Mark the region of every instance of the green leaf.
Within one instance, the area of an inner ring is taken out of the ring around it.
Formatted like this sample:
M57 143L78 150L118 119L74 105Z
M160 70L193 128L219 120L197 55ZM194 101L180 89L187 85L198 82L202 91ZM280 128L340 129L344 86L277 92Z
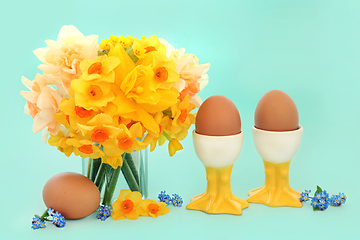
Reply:
M317 189L315 193L314 192L314 197L315 197L317 193L321 193L322 191L322 190L317 184Z

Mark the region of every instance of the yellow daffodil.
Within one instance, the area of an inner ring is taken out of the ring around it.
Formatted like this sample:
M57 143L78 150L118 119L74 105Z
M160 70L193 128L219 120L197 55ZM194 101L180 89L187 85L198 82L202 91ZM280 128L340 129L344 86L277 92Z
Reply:
M119 86L120 86L125 77L135 68L135 64L129 56L122 47L118 45L119 46L117 46L110 50L108 55L109 57L113 56L116 57L120 60L120 64L114 69L115 73L115 84Z
M99 43L99 46L101 49L109 51L110 50L112 46L112 42L108 39L104 39L100 42L102 43Z
M85 124L99 112L97 112L93 110L92 109L88 110L83 107L82 107L75 105L74 99L74 91L71 87L69 90L70 98L71 99L63 98L60 104L60 108L61 112L56 114L55 115L56 120L62 124L65 125L70 124L73 129L77 129L77 123L84 124Z
M157 89L159 88L162 89L170 89L174 84L176 82L179 80L179 75L175 70L175 64L174 60L166 58L166 57L157 52L152 52L142 59L139 60L137 64L138 64L151 67L153 71L153 77L151 82L153 86Z
M140 123L134 123L129 129L123 124L122 123L119 127L119 132L115 138L105 144L103 144L105 153L110 156L116 156L121 155L125 152L130 153L134 151L138 151L145 148L148 145L136 139L141 139L143 135L143 129Z
M119 220L127 218L132 220L136 220L139 216L138 210L137 209L139 205L141 202L142 197L141 193L136 191L132 192L132 191L126 189L122 189L120 192L118 199L112 204L113 209L111 213L111 217L115 220Z
M74 98L75 96L75 104L88 110L92 109L96 111L100 108L106 106L108 102L114 100L115 96L111 89L111 84L106 82L100 82L92 84L91 82L83 80L84 79L80 78L72 81L71 86L75 91Z
M122 155L111 155L107 154L105 155L104 155L101 159L103 163L109 164L112 168L117 169L117 168L122 166L123 164L123 160Z
M72 154L73 150L74 147L70 144L66 143L69 138L67 129L61 129L63 130L59 130L58 134L54 136L50 136L50 137L48 140L49 145L57 147L57 149L61 152L62 152L68 157Z
M132 120L141 122L146 129L157 133L159 129L158 125L150 114L162 111L167 108L176 103L176 100L179 94L176 89L164 90L166 89L155 89L156 93L155 95L153 91L153 86L148 85L146 76L147 72L146 68L139 66L137 70L133 70L137 67L124 50L124 49L118 46L110 50L109 56L114 56L120 58L120 64L115 69L115 84L121 88L113 87L113 90L116 96L112 103L116 106L117 110L113 115L119 115L123 117L132 119ZM141 94L141 91L147 91L151 94L150 98ZM128 94L129 98L125 95L124 91ZM137 81L142 84L137 85Z
M89 158L87 157L94 159L99 158L104 156L103 150L102 152L99 147L94 144L93 143L92 141L85 139L74 138L70 138L65 142L68 144L74 146L74 147L73 151L76 156L80 156L83 158Z
M128 36L124 37L123 35L119 36L111 35L109 39L103 39L99 46L101 49L109 51L110 49L115 47L118 45L119 45L124 48L128 48L128 47L132 46L133 42L134 42L135 38L131 36Z
M107 57L105 54L104 56L100 56L94 59L84 59L80 64L80 68L82 72L81 78L86 81L95 81L96 79L96 82L102 81L112 83L115 81L115 77L114 68L118 66L120 62L119 58L113 57Z
M123 46L121 47L128 48L133 45L135 38L136 37L128 36L124 37L122 34L120 37L119 35L119 43Z
M141 39L135 39L133 45L133 49L135 56L136 56L140 59L145 57L147 53L155 51L159 52L162 55L166 56L166 50L165 46L161 43L155 35L153 35L145 39L144 35Z
M113 122L112 117L106 114L98 114L90 120L87 124L88 125L77 124L78 128L84 137L84 138L100 144L105 144L105 142L112 138L115 138L121 131L120 129L111 125Z
M148 216L156 218L156 217L169 213L170 211L165 202L156 202L155 200L149 199L145 199L147 200L142 200L140 206L138 210L140 216Z
M192 110L196 108L194 104L190 103L190 98L191 97L187 96L181 101L179 99L176 105L175 103L172 107L171 105L172 117L173 121L172 119L170 130L171 134L176 134L180 132L181 132L182 128L184 127L188 129L194 122L195 120L195 115L191 113Z
M153 71L149 66L145 66L139 65L134 68L133 71L128 74L123 81L120 87L123 92L127 98L131 99L141 104L141 103L156 104L160 101L161 95L156 92L156 88L150 83L153 77Z
M183 148L180 142L175 138L174 138L169 142L168 147L169 155L172 156L178 151L183 149Z
M168 124L170 119L169 118L168 116L164 116L163 113L164 112L159 112L155 114L154 118L156 122L159 126L159 133L156 133L149 131L143 140L144 143L149 144L150 144L150 150L151 152L155 150L157 142L158 144L159 142L159 146L163 145L166 140L166 138L163 134L163 131Z

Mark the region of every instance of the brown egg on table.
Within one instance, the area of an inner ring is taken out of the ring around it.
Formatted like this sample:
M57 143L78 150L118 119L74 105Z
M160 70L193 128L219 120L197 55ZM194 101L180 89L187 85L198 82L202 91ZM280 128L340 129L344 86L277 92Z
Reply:
M291 160L296 153L300 146L303 130L302 126L299 123L299 116L297 108L294 102L290 96L284 92L279 90L270 90L260 99L255 111L254 119L255 123L252 130L254 143L257 151L263 160L265 173L265 182L263 186L249 192L248 202L263 204L274 207L284 206L295 207L301 207L302 205L299 200L300 193L291 188L289 182L289 168Z
M43 199L46 206L55 210L62 214L67 219L78 219L86 217L90 215L96 211L100 203L100 192L94 183L89 179L81 174L70 172L63 172L65 173L60 173L50 178L43 187Z
M266 93L260 100L257 105L255 112L255 126L256 128L268 131L290 131L295 130L299 128L299 116L297 108L294 102L290 96L284 92L280 90L273 90Z
M224 96L220 95L214 95L205 100L200 107L197 113L195 123L195 132L199 134L211 136L225 136L239 134L241 131L241 120L240 115L235 104L231 100Z
M248 203L232 194L230 185L231 173L233 165L237 159L241 151L244 135L241 129L241 122L240 115L234 103L229 99L224 96L216 95L205 100L200 107L197 114L195 122L195 131L193 131L193 142L196 153L206 169L207 187L206 192L191 198L191 202L187 205L187 209L203 211L207 213L214 214L225 213L238 215L242 214L242 209L248 207Z

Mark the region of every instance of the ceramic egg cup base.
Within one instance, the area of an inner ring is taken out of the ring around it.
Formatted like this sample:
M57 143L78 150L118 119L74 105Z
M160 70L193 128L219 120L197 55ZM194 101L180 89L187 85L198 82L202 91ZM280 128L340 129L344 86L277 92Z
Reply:
M232 194L230 184L230 180L233 163L232 165L218 168L206 167L207 187L205 193L196 196L192 198L190 203L188 204L186 208L192 210L197 210L205 212L211 214L229 214L242 215L242 209L249 207L249 203L239 198Z
M285 206L290 207L302 207L302 203L299 201L300 193L291 188L289 182L289 169L291 160L286 162L276 164L263 160L264 164L265 174L265 182L263 186L259 188L253 190L248 193L250 197L247 200L248 202L253 203L258 203L273 207L281 207Z

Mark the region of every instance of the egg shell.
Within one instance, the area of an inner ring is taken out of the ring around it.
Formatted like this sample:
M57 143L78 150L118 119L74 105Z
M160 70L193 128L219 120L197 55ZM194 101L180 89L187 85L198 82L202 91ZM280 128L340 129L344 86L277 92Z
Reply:
M289 95L284 92L280 90L271 90L264 95L260 100L257 105L255 112L255 127L262 130L271 131L290 131L295 130L299 128L299 116L297 108L293 100Z
M205 100L200 107L197 113L195 121L195 132L199 134L211 136L226 136L238 134L241 132L241 120L240 115L237 108L233 102L225 96L219 95L214 95Z
M86 217L96 211L100 203L100 192L94 183L89 179L81 174L70 172L63 172L65 173L60 173L50 178L43 187L43 199L45 204L48 208L52 208L62 214L67 219L78 219Z

